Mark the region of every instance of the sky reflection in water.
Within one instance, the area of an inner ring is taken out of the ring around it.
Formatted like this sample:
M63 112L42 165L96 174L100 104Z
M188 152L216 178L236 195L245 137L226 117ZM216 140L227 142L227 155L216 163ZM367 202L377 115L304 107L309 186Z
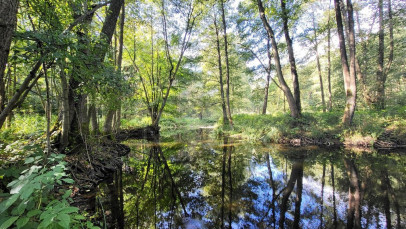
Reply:
M113 182L121 185L110 185L110 190L101 190L102 194L108 197L113 214L117 218L116 227L122 219L126 228L214 228L229 228L231 222L232 228L292 228L298 225L303 228L340 228L348 226L367 228L387 228L387 220L391 219L391 226L401 228L405 225L405 156L401 153L382 154L378 153L366 153L320 149L315 147L301 148L289 148L273 145L243 143L228 139L209 141L201 136L192 140L174 141L159 143L153 143L140 140L133 140L126 142L133 150L124 160L123 172ZM116 201L120 202L120 194L110 194L122 191L123 205L114 205ZM119 217L120 213L116 208L122 206L124 217Z

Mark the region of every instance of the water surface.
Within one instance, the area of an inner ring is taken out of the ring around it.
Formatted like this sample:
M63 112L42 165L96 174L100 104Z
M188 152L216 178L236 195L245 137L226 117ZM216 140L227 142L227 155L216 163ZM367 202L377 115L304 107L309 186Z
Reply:
M322 149L315 147L292 148L271 144L250 143L227 137L214 139L202 131L198 131L153 142L142 140L132 140L125 142L133 150L124 160L123 169L115 174L115 179L109 184L101 187L99 195L105 199L105 209L111 208L111 215L115 220L115 227L136 228L295 228L341 228L346 227L353 228L405 228L405 190L406 158L404 153L394 152L358 152L343 150Z

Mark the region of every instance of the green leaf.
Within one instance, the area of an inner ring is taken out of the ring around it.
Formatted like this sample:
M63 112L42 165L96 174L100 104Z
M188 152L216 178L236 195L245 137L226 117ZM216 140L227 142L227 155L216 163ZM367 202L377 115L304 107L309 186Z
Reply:
M34 187L30 186L29 185L26 189L25 187L21 193L21 199L26 200L30 197L34 190Z
M27 203L24 201L23 201L17 206L19 207L14 208L11 213L13 214L11 215L22 215L24 212L27 206Z
M46 215L43 219L43 220L38 226L38 228L46 228L53 222L54 216L52 215Z
M72 190L67 190L63 196L61 197L64 199L68 198L71 194L72 192Z
M31 217L30 218L41 213L43 211L36 209L34 210L32 210L27 213L27 217Z
M28 223L29 219L29 217L24 217L22 218L21 218L16 222L17 228L20 228L24 226Z
M69 228L70 220L71 220L69 215L67 214L60 214L57 216L57 220L58 219L61 221L57 223L64 228Z
M34 162L34 158L32 157L27 158L25 159L25 163L23 164L29 164L33 162Z
M74 180L69 178L64 178L66 179L62 179L63 181L69 184L73 184L74 182Z
M87 219L83 216L81 215L77 215L73 217L75 218L73 219L82 220Z
M14 216L16 217L12 217L5 221L0 227L2 229L6 229L10 227L19 217L20 216Z
M19 194L16 194L12 196L6 200L2 201L0 204L0 214L7 210L18 198L19 196Z
M58 213L61 214L67 214L75 212L77 213L79 209L75 207L67 207L63 209Z

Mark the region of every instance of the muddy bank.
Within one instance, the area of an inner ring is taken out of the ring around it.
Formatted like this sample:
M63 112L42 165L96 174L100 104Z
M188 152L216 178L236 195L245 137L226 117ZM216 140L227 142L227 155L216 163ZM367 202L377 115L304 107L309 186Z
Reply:
M128 146L118 143L102 143L104 144L89 147L83 146L80 148L82 149L80 153L70 154L65 158L68 163L69 172L75 181L74 185L72 187L72 192L73 206L79 207L81 210L85 210L91 213L94 211L96 204L95 196L97 187L101 182L111 179L115 171L121 168L122 164L121 157L126 155L130 152L130 148Z
M117 134L114 141L106 140L102 143L97 145L82 145L75 147L75 152L69 153L66 159L71 176L75 181L74 185L71 187L72 191L73 206L79 207L82 210L84 210L91 214L93 214L98 203L96 203L96 193L99 184L113 179L114 174L116 171L121 169L123 163L120 157L127 155L130 151L129 147L119 142L129 139L142 139L153 140L159 137L159 128L151 126L146 126L148 127L124 130Z
M403 139L397 136L391 131L387 130L376 139L370 136L360 137L348 137L343 140L336 138L332 137L320 138L312 138L304 136L297 136L292 138L284 137L272 143L284 144L295 147L308 146L314 145L315 146L337 148L337 147L356 148L372 149L381 150L406 149L406 139Z

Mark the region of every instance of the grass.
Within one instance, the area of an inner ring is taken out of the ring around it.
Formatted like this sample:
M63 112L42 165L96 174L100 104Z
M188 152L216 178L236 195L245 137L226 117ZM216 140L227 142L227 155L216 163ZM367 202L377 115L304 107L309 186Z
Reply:
M354 143L361 142L366 142L369 144L377 139L383 133L387 130L391 130L394 136L399 139L406 139L406 107L398 107L389 110L379 111L371 110L357 111L354 117L352 127L345 127L341 125L342 111L303 113L301 118L296 120L291 117L287 114L280 113L268 115L244 114L233 115L234 128L229 134L237 134L248 140L260 140L266 142L277 142L282 139L288 139L300 137L305 137L315 139L319 139L332 138L341 140L343 142L350 142Z

